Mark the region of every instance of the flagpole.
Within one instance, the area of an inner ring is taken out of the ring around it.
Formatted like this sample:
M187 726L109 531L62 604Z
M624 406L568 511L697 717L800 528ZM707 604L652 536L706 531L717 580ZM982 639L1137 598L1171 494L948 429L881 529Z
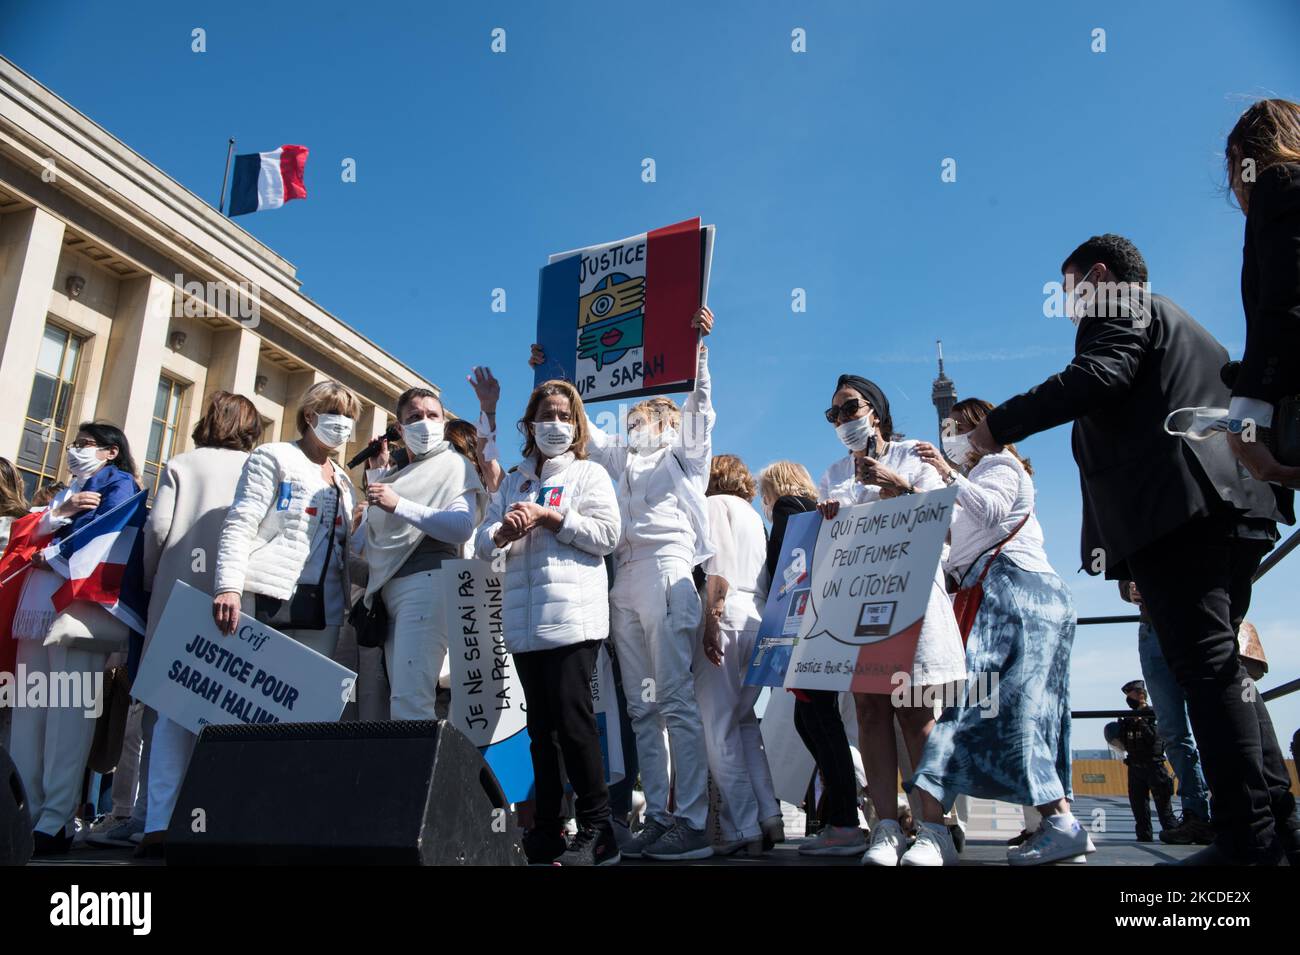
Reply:
M224 202L231 161L236 140L233 137L228 139L228 152L226 160L218 208L219 213L224 213Z

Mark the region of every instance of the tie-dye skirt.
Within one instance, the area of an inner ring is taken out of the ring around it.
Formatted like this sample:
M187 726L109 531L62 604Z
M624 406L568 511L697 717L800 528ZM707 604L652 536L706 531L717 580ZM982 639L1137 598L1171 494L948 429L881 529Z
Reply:
M996 557L984 581L984 595L966 647L967 683L958 704L943 711L928 739L916 772L906 787L921 786L949 810L959 794L994 799L1021 805L1043 805L1071 796L1069 669L1076 619L1070 591L1056 574L1024 571L1004 555Z

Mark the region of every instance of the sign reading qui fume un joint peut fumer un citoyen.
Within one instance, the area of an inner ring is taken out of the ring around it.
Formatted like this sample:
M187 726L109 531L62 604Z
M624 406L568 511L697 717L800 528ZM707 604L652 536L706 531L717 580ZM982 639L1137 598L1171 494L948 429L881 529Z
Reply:
M699 217L617 241L552 255L540 274L537 337L547 360L535 370L535 385L555 377L573 382L586 402L693 390L699 337L690 324L694 313L706 301L715 227L701 226Z
M817 512L793 515L788 523L746 680L748 684L889 694L896 689L895 673L911 673L917 642L955 502L956 488L944 489L841 508L835 518L827 521Z
M208 724L337 721L352 694L357 674L246 614L241 614L234 634L221 634L212 616L212 597L179 580L175 583L132 687L132 695L195 734Z

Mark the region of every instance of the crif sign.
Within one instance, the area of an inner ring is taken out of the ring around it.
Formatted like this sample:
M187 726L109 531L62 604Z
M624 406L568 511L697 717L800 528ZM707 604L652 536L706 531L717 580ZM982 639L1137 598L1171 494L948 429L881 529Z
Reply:
M699 217L618 241L552 255L540 274L537 342L543 347L547 361L536 368L535 384L557 377L573 382L585 400L596 401L693 390L699 338L690 323L695 312L706 299L714 228L701 226Z

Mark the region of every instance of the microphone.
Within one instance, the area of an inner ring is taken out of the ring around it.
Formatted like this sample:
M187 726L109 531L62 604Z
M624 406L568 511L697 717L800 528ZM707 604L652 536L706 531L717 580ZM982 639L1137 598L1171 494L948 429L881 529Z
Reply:
M364 461L378 454L384 440L391 442L400 440L400 434L395 425L389 427L382 435L373 439L346 464L347 469L354 468Z

